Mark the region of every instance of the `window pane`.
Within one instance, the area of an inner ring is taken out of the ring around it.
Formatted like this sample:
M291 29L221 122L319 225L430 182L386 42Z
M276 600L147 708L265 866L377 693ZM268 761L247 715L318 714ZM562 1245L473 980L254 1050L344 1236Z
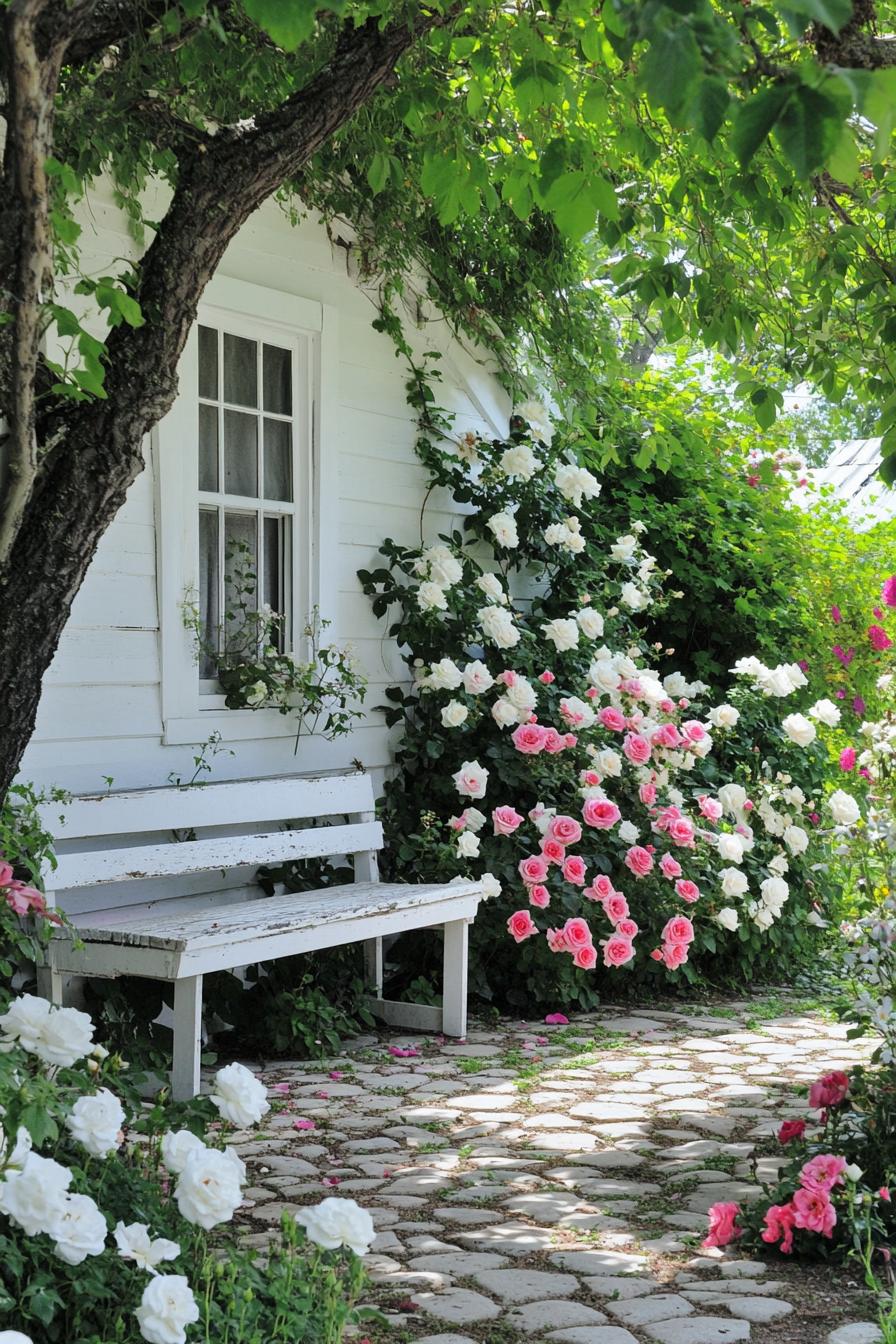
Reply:
M227 652L254 657L257 650L255 646L256 624L253 615L258 607L257 516L227 512L224 516L225 568L225 598L224 641Z
M252 407L258 406L257 369L257 342L225 333L223 339L224 401Z
M264 521L264 601L278 614L285 615L285 574L286 558L284 545L285 527L285 519L276 517L265 516ZM283 652L287 633L285 620L277 626L277 646L279 651Z
M292 431L292 423L264 418L264 494L267 499L282 501L292 501L291 443Z
M200 654L199 676L204 679L214 678L217 671L215 656L207 650L217 647L220 619L218 598L219 586L218 512L201 508L199 512L199 592L200 628L202 643L205 647Z
M217 400L218 394L218 332L211 328L199 326L199 396Z
M292 414L291 353L288 349L267 345L263 346L263 376L264 410L281 414Z
M254 497L258 494L257 444L258 421L255 416L228 410L224 410L224 487L225 493Z
M218 491L218 412L216 407L199 403L199 489L203 491Z

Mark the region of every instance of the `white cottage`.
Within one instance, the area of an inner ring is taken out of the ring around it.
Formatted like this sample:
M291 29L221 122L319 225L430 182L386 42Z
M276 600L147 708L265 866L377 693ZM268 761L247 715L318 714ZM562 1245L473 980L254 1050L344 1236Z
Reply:
M278 204L268 202L239 233L205 295L198 324L182 359L178 402L147 443L147 463L92 563L46 681L35 733L21 767L21 779L78 792L158 786L173 776L191 777L196 746L217 732L234 754L217 754L213 779L344 769L355 759L377 773L389 764L389 736L375 707L403 669L355 578L387 535L407 545L419 544L427 478L413 451L415 424L405 396L406 371L389 338L372 330L375 304L350 274L351 252L311 219L294 227ZM194 639L182 621L185 594L199 595L204 622L218 621L224 598L222 560L225 544L245 540L256 551L264 601L286 611L291 631L301 630L312 607L332 622L327 639L353 643L369 681L368 714L351 735L333 742L304 738L294 757L294 723L271 710L228 710L208 668L197 666ZM509 404L496 379L437 320L409 333L418 349L442 349L440 401L457 416L457 431L506 432ZM83 213L84 269L101 276L136 249L111 193L93 194ZM427 501L421 531L428 541L451 525L451 500L436 491Z

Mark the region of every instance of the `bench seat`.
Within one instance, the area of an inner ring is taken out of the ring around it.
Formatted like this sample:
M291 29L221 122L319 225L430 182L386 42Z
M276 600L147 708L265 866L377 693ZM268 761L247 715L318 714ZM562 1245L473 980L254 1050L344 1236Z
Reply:
M373 793L369 776L358 774L314 780L289 778L76 799L62 837L78 844L60 855L56 873L46 872L46 882L64 910L71 896L70 926L55 931L38 985L55 1002L62 1002L69 976L141 976L173 982L174 1034L173 1092L181 1100L198 1091L203 975L363 941L373 1010L393 1025L463 1037L466 1031L467 933L483 895L481 881L465 880L435 884L396 884L377 881L376 850L382 843L381 827L373 818ZM442 1007L392 1002L382 998L382 938L440 925L444 932L444 986ZM268 896L240 874L263 863L346 854L353 856L356 880L350 884ZM251 830L234 835L234 822L243 811ZM137 843L121 846L130 819ZM296 830L294 818L312 816L316 824ZM198 825L206 834L183 839L184 828ZM273 828L259 833L257 823L264 817ZM82 848L83 836L91 837L91 848ZM335 820L322 826L321 815Z

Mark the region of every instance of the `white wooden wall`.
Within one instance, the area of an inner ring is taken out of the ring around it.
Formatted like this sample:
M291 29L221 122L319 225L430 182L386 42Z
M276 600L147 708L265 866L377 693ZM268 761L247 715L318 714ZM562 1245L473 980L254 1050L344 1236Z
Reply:
M420 514L427 478L413 451L414 423L404 395L405 369L388 338L373 331L374 305L347 273L345 249L331 244L323 227L309 220L294 229L277 206L269 203L244 228L221 264L221 274L331 305L338 310L338 432L331 445L338 450L340 488L324 523L338 530L337 582L326 585L337 594L330 637L354 643L370 681L367 705L382 704L382 689L402 672L402 663L358 585L356 570L374 564L379 543L388 535L409 546L420 543ZM163 784L171 772L189 776L193 748L162 743L153 462L151 458L101 543L45 681L36 730L19 776L42 786L57 785L76 792L103 789L103 776L113 776L113 788ZM302 772L343 768L355 757L378 772L389 764L390 744L381 716L374 713L350 736L333 743L305 739L294 758L292 738L234 741L235 756L218 755L211 779L239 778L295 770ZM491 435L505 428L509 406L497 383L468 352L446 340L444 321L411 333L418 349L443 348L441 404L456 412L459 432L472 427ZM99 275L113 272L113 258L135 252L111 199L99 192L83 214L88 269ZM450 498L438 492L429 497L423 535L430 541L456 519Z

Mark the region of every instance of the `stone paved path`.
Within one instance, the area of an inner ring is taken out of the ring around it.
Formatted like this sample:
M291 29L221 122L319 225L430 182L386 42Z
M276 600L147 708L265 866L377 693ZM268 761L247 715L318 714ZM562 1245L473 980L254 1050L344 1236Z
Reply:
M371 1344L509 1344L513 1341L618 1344L868 1344L879 1338L855 1274L697 1251L709 1205L719 1200L749 1200L759 1193L750 1157L785 1117L805 1112L799 1089L830 1067L848 1068L868 1055L868 1046L845 1040L845 1029L800 1012L774 1018L743 1002L717 1011L685 1008L672 1012L606 1008L561 1027L508 1022L471 1031L465 1043L388 1034L358 1038L328 1064L280 1063L264 1071L275 1106L262 1136L248 1134L237 1144L250 1169L249 1208L242 1210L244 1240L263 1245L282 1213L334 1193L352 1197L372 1212L379 1234L368 1261L373 1301L387 1313L391 1327L370 1329ZM758 1175L773 1175L774 1159L758 1157Z

